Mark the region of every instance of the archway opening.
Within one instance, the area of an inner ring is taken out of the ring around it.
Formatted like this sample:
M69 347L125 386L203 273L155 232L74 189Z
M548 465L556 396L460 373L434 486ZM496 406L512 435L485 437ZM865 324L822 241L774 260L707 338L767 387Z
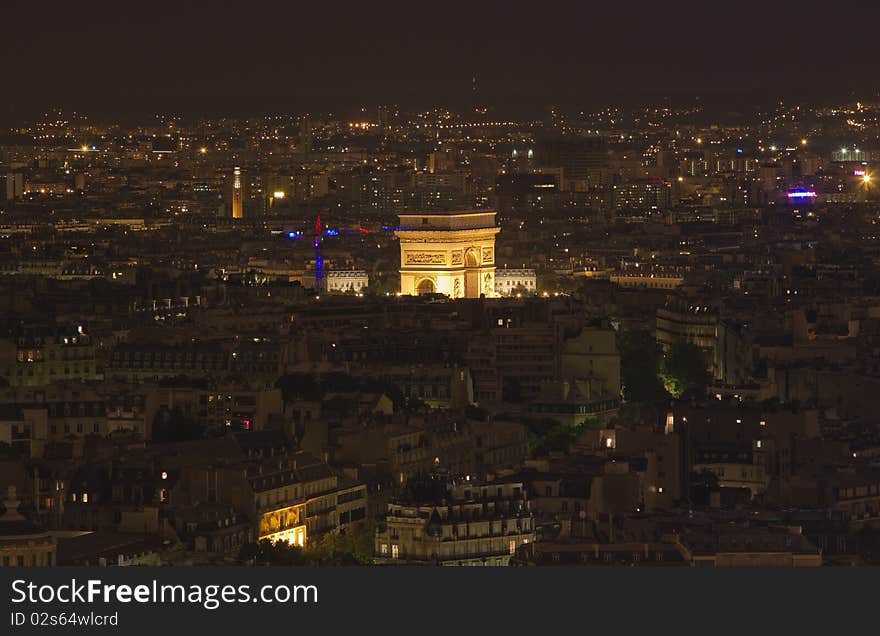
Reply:
M435 293L435 286L433 280L427 278L420 281L417 287L417 294L420 295L432 294Z

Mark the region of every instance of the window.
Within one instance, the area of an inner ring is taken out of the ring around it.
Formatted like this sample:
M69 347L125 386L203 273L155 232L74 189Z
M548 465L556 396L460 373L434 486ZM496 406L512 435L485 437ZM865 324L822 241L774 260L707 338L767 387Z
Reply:
M398 559L399 557L399 548L398 544L392 544L392 558L394 559Z
M516 550L516 541L512 539L512 540L509 541L509 553L510 555L514 555Z
M384 543L380 545L380 554L383 556L387 556L388 552L388 544Z
M84 492L82 496L82 503L88 503L88 493Z

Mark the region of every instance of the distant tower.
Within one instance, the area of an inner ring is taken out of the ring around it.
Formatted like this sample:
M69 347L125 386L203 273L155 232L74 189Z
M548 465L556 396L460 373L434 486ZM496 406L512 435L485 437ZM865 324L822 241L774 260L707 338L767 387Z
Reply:
M11 201L21 197L23 193L23 175L19 173L20 174L6 174L6 200Z
M314 243L315 257L315 289L320 291L323 287L324 269L323 257L321 251L322 224L320 214L319 212L316 218Z
M232 218L239 219L243 218L243 188L241 168L236 166L233 171L232 194Z
M313 135L311 121L309 115L305 115L300 122L300 146L299 150L305 153L309 153L313 151Z
M546 124L548 128L558 130L564 127L564 118L560 111L559 107L555 105L551 105L549 108L549 118Z
M472 79L472 86L471 93L472 107L475 114L480 115L485 115L487 112L487 108L481 103L478 88L476 74Z
M389 121L389 110L388 106L379 106L378 111L378 120L380 128L383 134L383 140L387 141L390 128Z

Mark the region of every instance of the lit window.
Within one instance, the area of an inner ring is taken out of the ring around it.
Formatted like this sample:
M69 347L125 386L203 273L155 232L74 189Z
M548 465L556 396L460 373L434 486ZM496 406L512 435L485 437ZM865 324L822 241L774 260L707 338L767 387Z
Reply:
M399 557L399 546L396 544L392 544L392 558L394 559L398 559Z
M388 552L388 544L384 543L380 545L380 551L381 555L386 556L387 556Z
M509 541L509 551L510 555L514 555L515 554L516 546L516 541L512 539L512 540Z
M83 493L82 498L82 503L88 503L88 493Z

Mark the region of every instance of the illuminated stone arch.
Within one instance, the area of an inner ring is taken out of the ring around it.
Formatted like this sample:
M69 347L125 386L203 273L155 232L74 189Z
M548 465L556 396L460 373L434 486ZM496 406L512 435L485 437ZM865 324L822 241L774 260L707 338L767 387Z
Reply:
M400 214L400 226L395 232L400 246L400 291L405 294L430 293L430 288L423 281L429 277L433 280L433 293L448 294L452 297L478 298L482 295L494 296L494 289L486 295L484 278L486 273L494 274L495 266L494 258L495 238L500 229L495 225L495 211L480 210L447 211L441 212L429 211ZM460 281L456 290L456 280Z

